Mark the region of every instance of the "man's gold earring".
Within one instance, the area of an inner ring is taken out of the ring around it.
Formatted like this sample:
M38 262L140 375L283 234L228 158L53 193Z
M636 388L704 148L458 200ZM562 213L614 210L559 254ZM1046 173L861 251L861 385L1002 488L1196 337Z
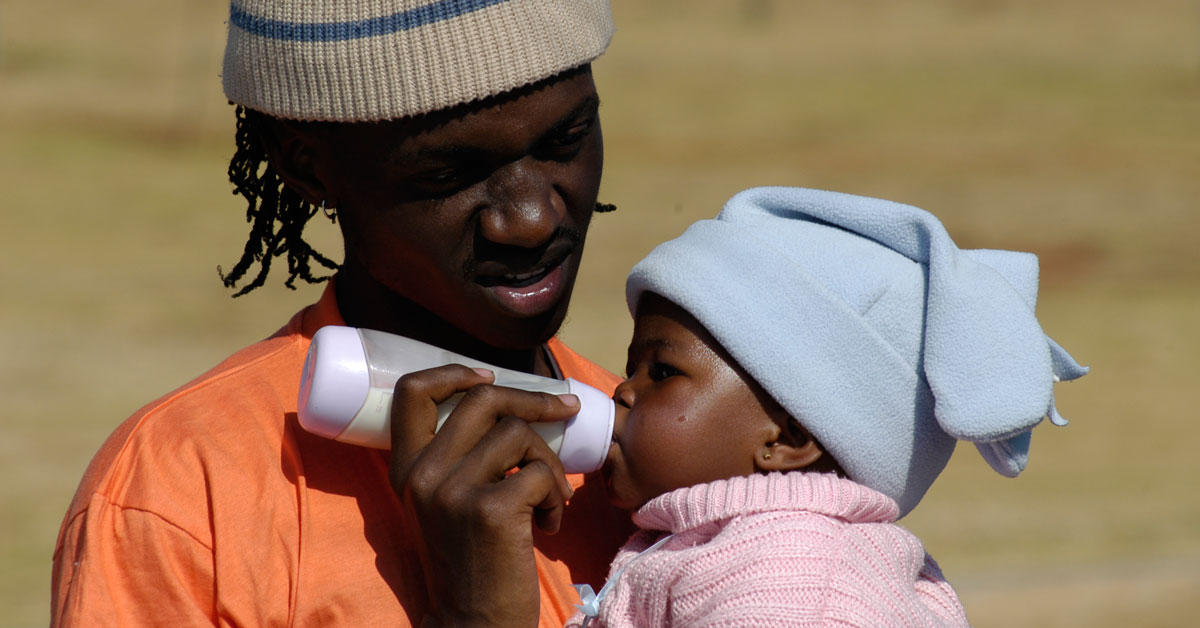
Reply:
M772 456L772 454L770 450L764 451L763 456L762 456L764 460L770 460Z

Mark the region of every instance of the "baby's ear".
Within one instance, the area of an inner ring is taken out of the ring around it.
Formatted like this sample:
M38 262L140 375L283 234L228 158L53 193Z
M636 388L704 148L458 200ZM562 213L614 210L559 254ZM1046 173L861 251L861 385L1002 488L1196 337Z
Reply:
M775 439L764 443L759 449L755 462L757 469L762 472L783 472L807 469L816 470L818 466L823 472L832 460L815 439L796 421L788 416L776 421L777 430Z

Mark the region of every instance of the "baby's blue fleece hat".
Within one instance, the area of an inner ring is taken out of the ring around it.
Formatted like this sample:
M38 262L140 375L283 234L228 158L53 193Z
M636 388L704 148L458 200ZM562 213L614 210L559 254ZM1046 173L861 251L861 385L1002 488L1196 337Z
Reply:
M734 195L715 219L698 221L677 238L660 245L631 270L626 286L627 305L633 314L643 291L661 295L690 312L746 371L835 457L849 477L897 500L902 516L915 507L949 460L958 439L973 442L992 468L1005 476L1016 477L1026 466L1032 428L1047 417L1058 426L1066 423L1054 408L1053 383L1078 378L1089 372L1043 332L1034 313L1038 286L1038 259L1030 253L994 250L959 250L936 217L918 208L883 200L802 188L762 187Z

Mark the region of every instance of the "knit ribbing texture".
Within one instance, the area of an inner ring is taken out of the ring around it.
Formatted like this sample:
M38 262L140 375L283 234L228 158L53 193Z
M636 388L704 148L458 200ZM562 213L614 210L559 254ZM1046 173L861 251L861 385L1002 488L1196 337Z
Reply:
M666 544L631 564L600 607L599 621L590 626L787 627L967 626L966 616L954 592L917 537L894 522L900 511L894 500L869 488L831 474L796 472L735 478L676 490L651 500L634 515L634 522L645 529L632 537L612 563L614 572L668 531L676 534ZM579 625L580 615L567 626Z
M401 118L426 113L504 93L590 62L601 54L614 34L608 0L232 0L223 71L224 90L230 101L274 116L296 120L373 121Z

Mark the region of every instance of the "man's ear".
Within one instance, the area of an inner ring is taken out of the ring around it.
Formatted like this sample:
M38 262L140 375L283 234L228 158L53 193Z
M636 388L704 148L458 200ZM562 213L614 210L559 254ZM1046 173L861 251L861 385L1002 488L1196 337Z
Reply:
M783 472L806 469L823 470L831 460L819 444L797 421L785 415L781 417L775 417L776 432L775 438L767 441L760 447L755 460L756 468L762 472Z
M298 193L308 202L314 205L319 205L323 202L329 207L336 207L336 202L320 175L316 162L316 140L309 131L299 128L291 121L261 116L258 121L258 134L271 166L287 186Z

